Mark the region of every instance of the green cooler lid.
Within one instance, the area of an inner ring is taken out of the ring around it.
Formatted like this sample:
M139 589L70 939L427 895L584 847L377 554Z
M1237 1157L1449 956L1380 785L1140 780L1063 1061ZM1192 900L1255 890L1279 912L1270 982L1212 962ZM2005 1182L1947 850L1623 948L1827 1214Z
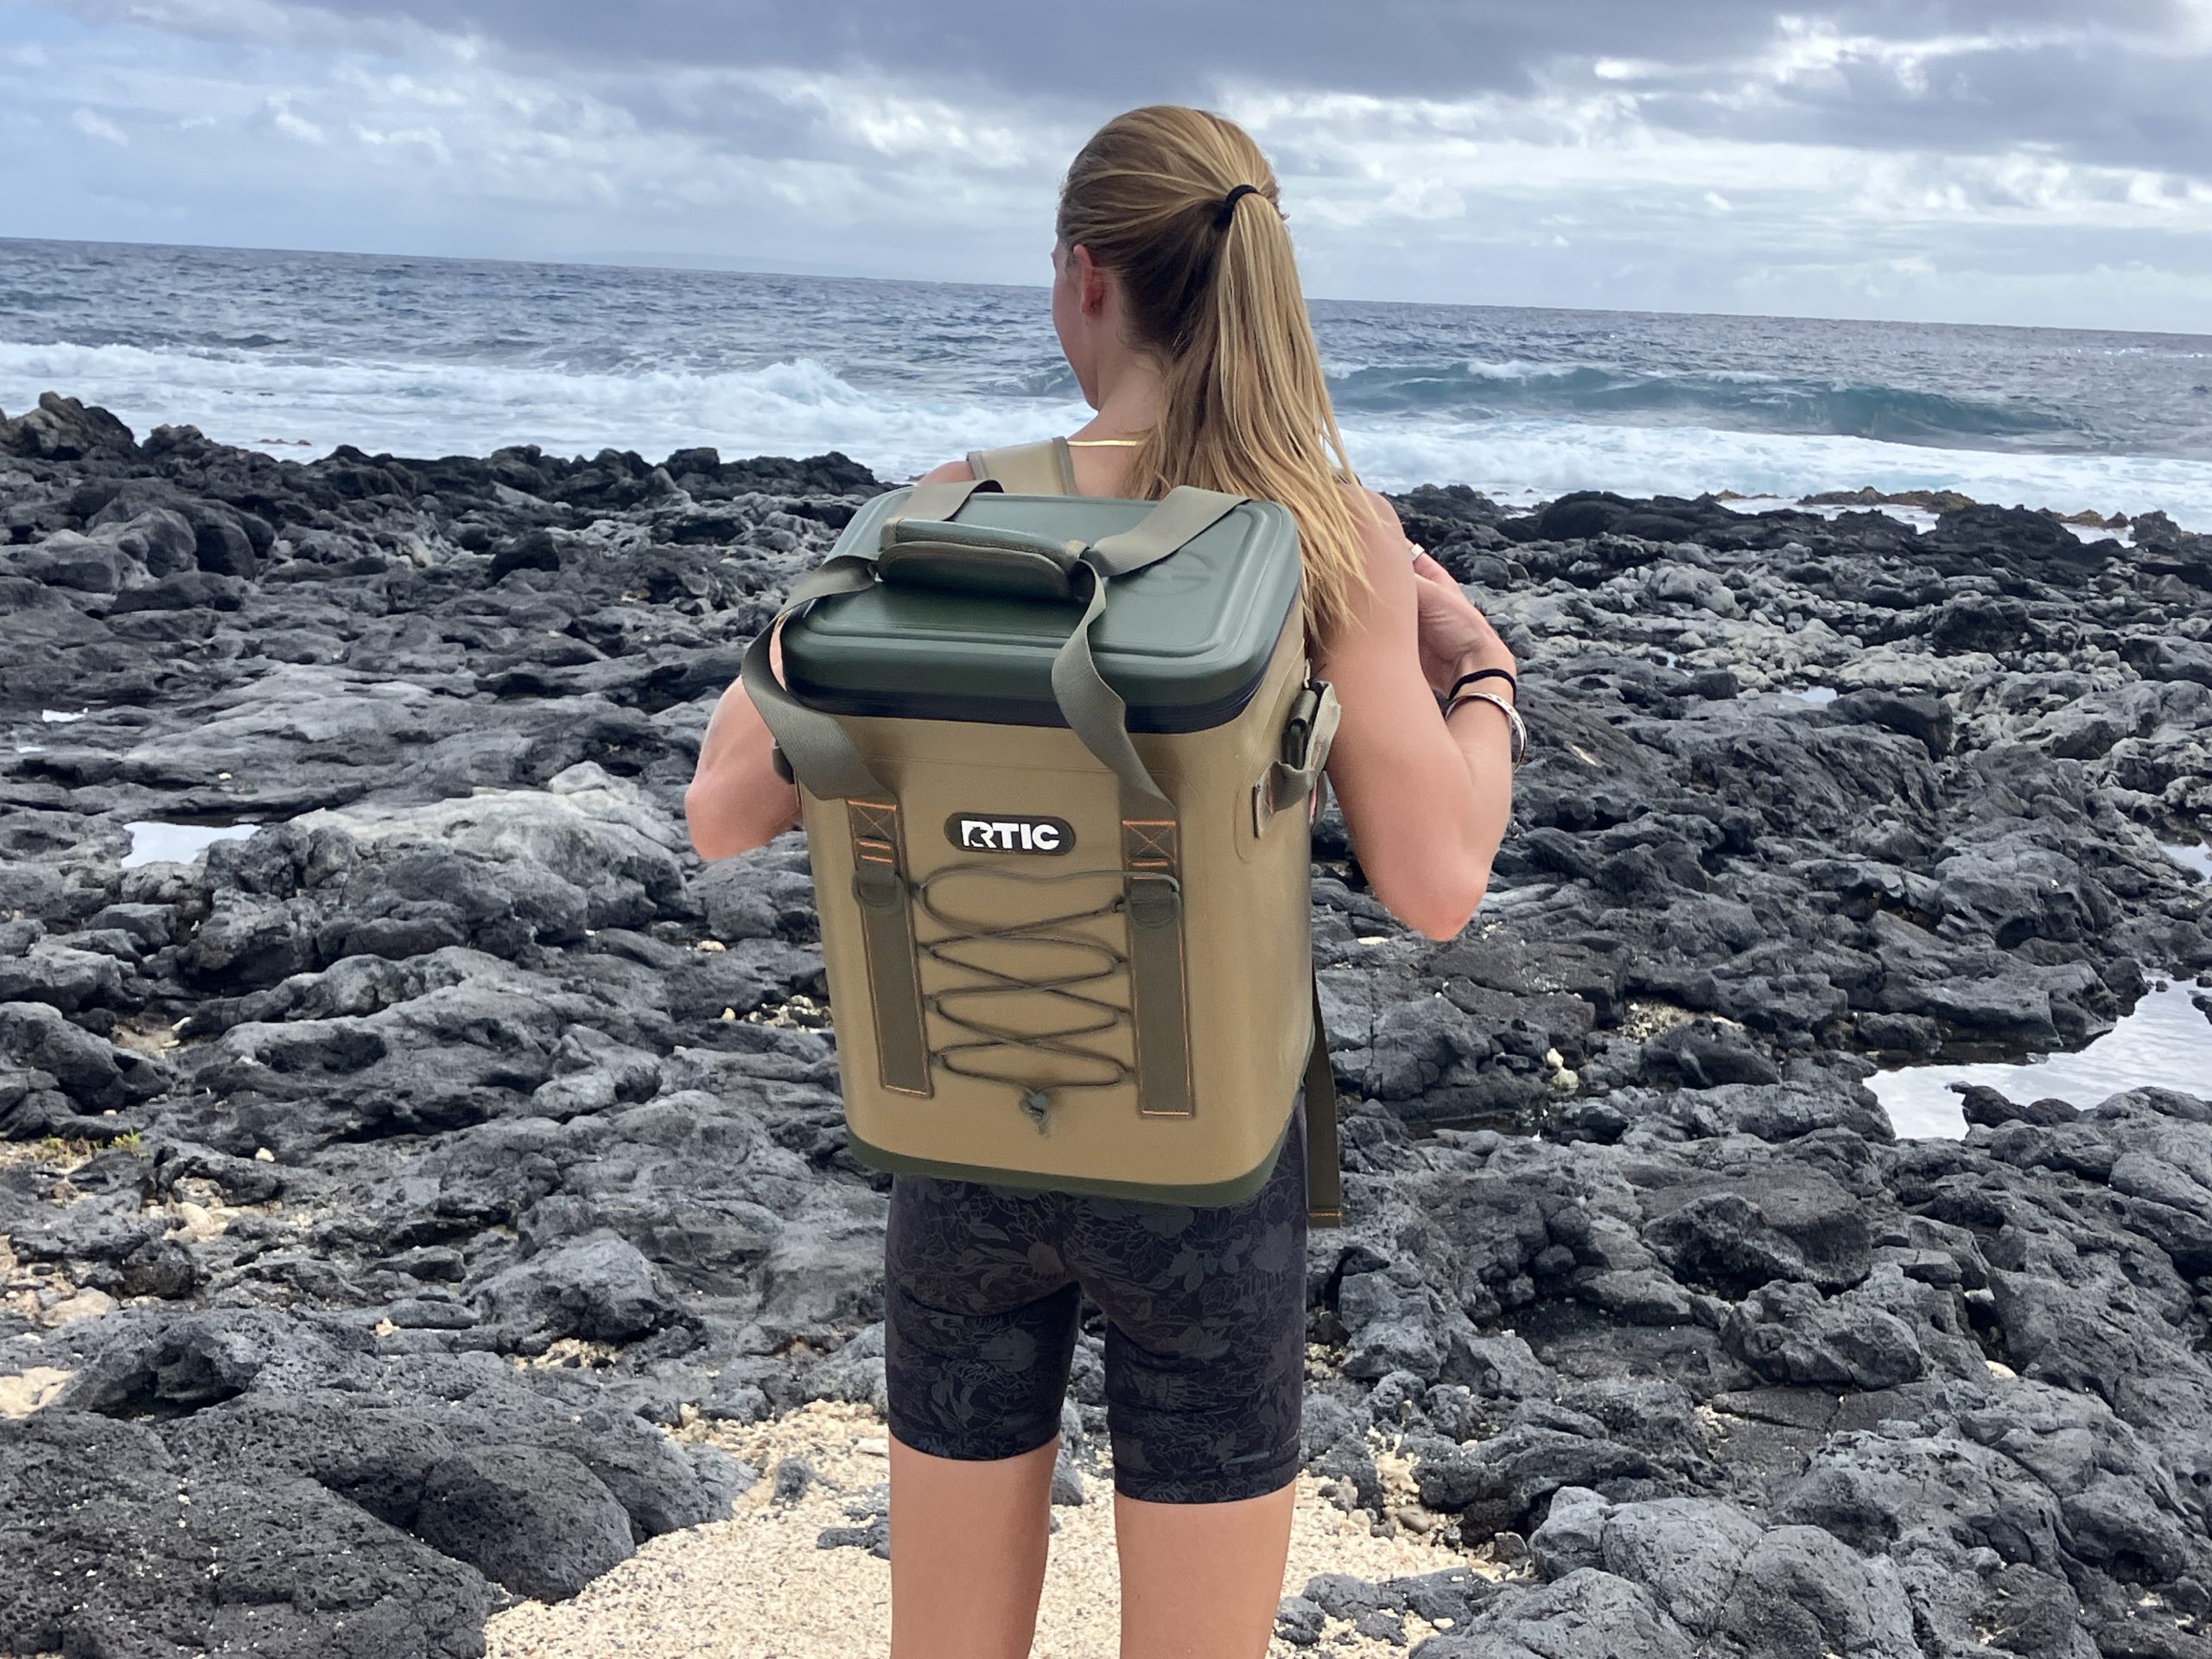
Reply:
M785 684L799 700L828 713L1039 725L1064 724L1049 682L1052 658L1083 613L1080 603L880 583L868 590L819 601L783 629L782 664ZM1273 501L1242 504L1166 560L1109 582L1105 609L1091 632L1093 653L1102 677L1127 702L1131 731L1173 733L1205 729L1236 717L1259 686L1284 626L1296 620L1302 567L1293 515ZM1090 543L1135 525L1157 503L1120 499L978 493L969 498L958 523ZM836 550L875 551L884 522L906 498L904 489L873 499L843 531Z

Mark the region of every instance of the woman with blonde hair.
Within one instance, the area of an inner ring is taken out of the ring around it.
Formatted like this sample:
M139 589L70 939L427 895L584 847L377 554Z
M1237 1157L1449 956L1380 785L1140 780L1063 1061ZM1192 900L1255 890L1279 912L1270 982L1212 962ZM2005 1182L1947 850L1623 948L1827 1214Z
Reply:
M1083 1294L1106 1314L1105 1386L1113 1449L1124 1659L1260 1659L1282 1587L1300 1451L1306 1300L1304 1138L1298 1114L1266 1186L1243 1203L1200 1208L900 1176L894 1180L887 1247L886 1354L891 1431L893 1659L1016 1659L1030 1651L1047 1553L1049 1491ZM1359 487L1338 431L1270 166L1250 137L1226 118L1185 107L1153 105L1109 121L1076 156L1060 193L1052 308L1061 345L1095 417L1068 440L1066 485L1082 494L1151 499L1185 484L1283 503L1300 526L1309 653L1344 710L1327 767L1370 891L1397 916L1429 938L1453 938L1478 908L1507 821L1520 735L1511 654L1446 572L1408 543L1388 501ZM739 684L717 706L686 804L696 846L715 858L762 844L798 821L799 801L772 769L770 734ZM969 479L969 463L953 462L928 480Z

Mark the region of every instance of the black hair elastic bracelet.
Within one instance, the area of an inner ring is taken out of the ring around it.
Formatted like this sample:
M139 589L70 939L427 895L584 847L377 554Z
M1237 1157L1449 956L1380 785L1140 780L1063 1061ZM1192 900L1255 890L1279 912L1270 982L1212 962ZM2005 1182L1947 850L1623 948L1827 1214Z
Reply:
M1459 677L1445 696L1444 701L1448 702L1465 686L1485 678L1495 677L1503 679L1517 696L1517 680L1510 671L1499 667L1485 667Z

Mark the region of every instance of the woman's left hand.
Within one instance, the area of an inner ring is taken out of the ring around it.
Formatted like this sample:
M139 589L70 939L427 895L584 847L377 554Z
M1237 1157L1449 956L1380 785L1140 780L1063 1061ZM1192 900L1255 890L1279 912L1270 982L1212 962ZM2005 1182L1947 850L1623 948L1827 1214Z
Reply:
M1412 561L1416 584L1418 641L1422 673L1433 691L1446 692L1457 678L1476 668L1497 666L1513 672L1516 665L1512 654L1483 613L1468 600L1460 587L1433 558L1423 550Z

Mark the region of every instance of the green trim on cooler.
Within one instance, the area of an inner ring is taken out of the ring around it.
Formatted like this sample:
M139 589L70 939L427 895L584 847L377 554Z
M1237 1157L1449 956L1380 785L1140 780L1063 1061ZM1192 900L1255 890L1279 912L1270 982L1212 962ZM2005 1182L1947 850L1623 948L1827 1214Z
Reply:
M1280 1132L1272 1148L1256 1169L1224 1182L1185 1186L1114 1181L1074 1176L1040 1177L1035 1184L1010 1179L1005 1169L963 1165L888 1152L866 1141L848 1131L849 1143L855 1157L866 1166L890 1173L967 1181L1014 1192L1039 1194L1052 1191L1136 1201L1197 1206L1226 1205L1248 1200L1266 1184L1281 1152L1285 1135Z
M1207 730L1239 715L1262 679L1284 626L1296 625L1300 569L1294 520L1278 504L1246 501L1194 531L1175 556L1144 565L1128 559L1127 535L1165 503L1103 499L1007 495L981 490L959 505L957 530L983 540L1078 542L1100 549L1111 582L1110 601L1092 618L1088 640L1098 678L1127 705L1127 727L1143 733ZM1064 724L1053 664L1086 611L1087 592L1063 601L898 582L880 583L791 617L781 633L785 683L798 699L828 714L878 714L1032 725ZM938 509L935 499L912 505L914 492L895 492L867 504L838 539L845 557L875 558L886 521L899 517L927 521Z

